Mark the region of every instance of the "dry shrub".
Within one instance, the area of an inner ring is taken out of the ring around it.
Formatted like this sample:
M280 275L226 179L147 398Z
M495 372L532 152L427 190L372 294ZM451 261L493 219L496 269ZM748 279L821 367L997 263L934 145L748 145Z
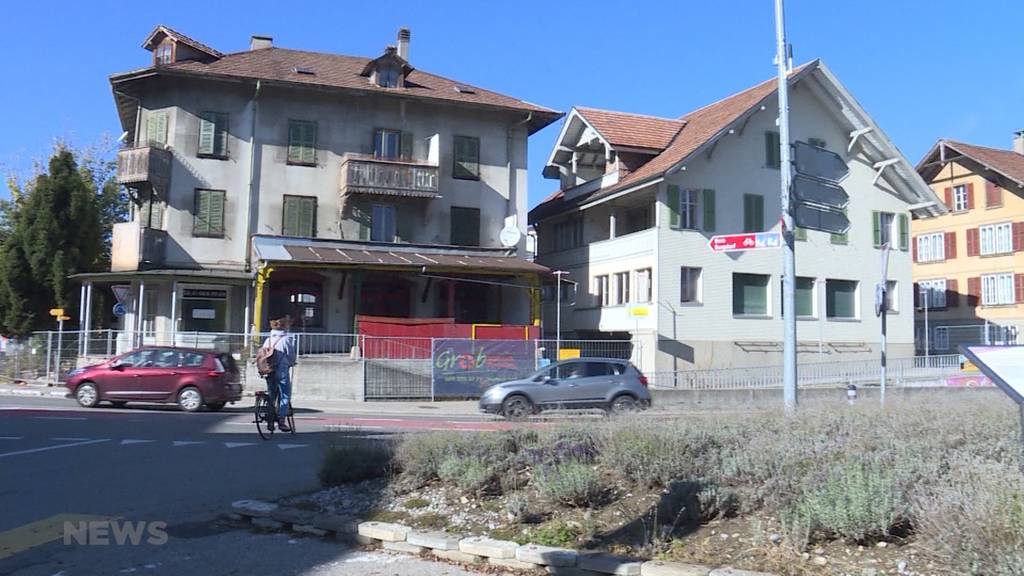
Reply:
M596 502L607 489L602 480L600 472L590 465L577 461L568 460L559 463L542 465L537 468L532 482L541 496L553 502L569 506L586 506Z

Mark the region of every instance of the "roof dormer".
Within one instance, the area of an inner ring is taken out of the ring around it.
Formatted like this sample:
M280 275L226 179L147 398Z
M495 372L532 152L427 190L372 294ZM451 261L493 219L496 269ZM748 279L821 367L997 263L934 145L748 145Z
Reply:
M222 53L166 26L158 25L144 41L142 47L152 52L154 66L160 66L185 61L193 61L208 62L222 58Z
M405 88L407 75L415 69L407 61L410 33L407 28L401 28L398 34L398 47L391 45L386 46L384 53L377 58L368 62L360 74L367 77L372 84L382 88Z

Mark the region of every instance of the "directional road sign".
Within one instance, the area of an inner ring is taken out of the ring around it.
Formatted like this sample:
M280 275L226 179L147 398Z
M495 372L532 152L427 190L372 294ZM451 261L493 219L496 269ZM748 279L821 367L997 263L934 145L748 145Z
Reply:
M739 251L771 249L779 248L782 243L781 233L777 232L764 232L760 233L749 233L722 235L713 236L709 239L708 246L714 252L719 253Z
M49 310L49 314L52 316L57 317L63 316L65 312L63 308L54 308Z
M793 215L796 227L822 231L834 234L844 234L849 230L850 223L846 215L841 211L831 209L827 207L808 204L798 203L795 208Z
M837 183L843 180L849 174L849 168L841 156L829 150L798 141L794 144L795 154L795 170L800 174Z
M849 202L849 196L842 187L827 181L811 178L798 174L793 179L792 188L793 194L798 201L802 203L807 202L837 208L845 208Z

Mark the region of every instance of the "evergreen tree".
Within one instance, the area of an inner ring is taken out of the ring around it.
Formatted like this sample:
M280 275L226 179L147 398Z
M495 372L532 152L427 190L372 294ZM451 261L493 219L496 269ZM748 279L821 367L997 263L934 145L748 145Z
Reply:
M16 209L7 212L4 230L8 233L0 249L0 322L0 329L9 334L21 334L53 326L48 314L49 307L63 307L74 317L78 302L73 296L74 284L68 276L76 273L97 270L102 261L103 246L97 189L88 171L80 170L71 150L59 146L48 163L47 170L38 175L15 204Z

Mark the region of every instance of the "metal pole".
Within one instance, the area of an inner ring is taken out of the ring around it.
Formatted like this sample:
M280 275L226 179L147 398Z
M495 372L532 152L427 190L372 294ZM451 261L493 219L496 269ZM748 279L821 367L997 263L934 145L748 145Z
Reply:
M566 271L559 270L553 272L557 279L556 288L556 348L554 360L557 362L560 358L561 332L560 323L561 325L561 314L560 310L561 302L561 288L562 276L569 273Z
M63 315L58 320L58 336L54 372L55 380L59 385L61 352L63 329Z
M887 379L887 313L888 305L887 301L888 297L888 268L890 248L888 241L882 248L882 278L880 294L881 298L880 307L881 315L881 339L880 344L881 348L880 367L880 403L884 406L885 402Z
M929 303L929 299L928 297L930 290L926 288L922 288L922 296L924 308L924 337L925 365L928 366L929 362L929 354L930 344L929 340L930 334L928 315Z
M89 356L89 345L92 315L91 311L92 305L93 283L90 281L86 283L86 298L85 321L85 325L83 329L85 333L84 356Z
M881 315L881 360L880 383L880 402L884 407L886 394L887 372L887 312L883 304Z
M45 362L46 368L46 381L48 385L50 381L51 368L52 348L52 331L47 331L47 349Z
M790 185L791 175L788 88L788 73L789 69L788 48L785 35L784 11L783 0L775 0L776 48L776 63L778 74L778 97L779 111L778 122L780 142L780 193L783 230L783 307L784 341L783 364L784 405L787 412L795 411L797 404L797 365L796 342L795 287L794 223L790 210Z
M78 352L79 356L85 355L83 347L84 341L82 334L86 329L85 315L86 305L86 284L84 281L80 288L79 328L80 334L77 344Z
M176 346L177 340L176 335L178 319L178 309L177 305L178 295L178 281L174 280L172 283L171 300L170 325L170 346Z

